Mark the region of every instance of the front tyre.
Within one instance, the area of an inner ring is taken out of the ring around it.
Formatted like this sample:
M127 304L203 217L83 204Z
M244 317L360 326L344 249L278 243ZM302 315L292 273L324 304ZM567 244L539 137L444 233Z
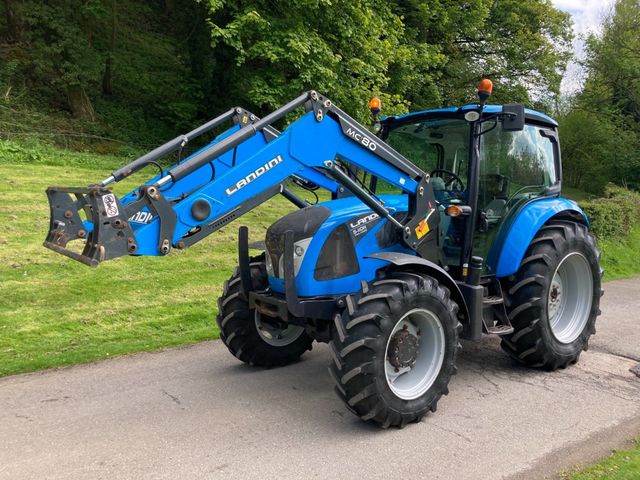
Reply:
M278 324L275 319L261 316L255 309L249 308L249 303L242 291L239 271L237 267L231 278L224 283L223 294L218 300L219 313L216 319L220 332L220 338L234 356L247 364L269 368L286 365L296 361L306 351L311 349L313 340L306 332L304 327L291 324ZM268 283L264 259L264 255L252 258L250 264L252 283L257 290L265 289Z
M584 225L566 221L556 221L541 228L532 241L516 274L504 281L505 300L514 333L502 338L502 348L514 359L529 366L552 370L563 368L577 361L581 352L587 349L589 337L594 334L596 317L600 314L599 304L602 293L601 286L602 271L599 264L600 255L593 236Z
M457 352L461 348L458 339L462 327L457 318L458 307L449 297L449 291L431 277L409 272L394 272L369 284L358 301L348 296L344 311L334 317L336 332L330 344L333 360L329 370L336 384L336 392L350 410L361 418L378 424L384 428L391 426L403 427L406 423L418 421L429 411L435 411L440 397L448 393L448 383L455 370Z

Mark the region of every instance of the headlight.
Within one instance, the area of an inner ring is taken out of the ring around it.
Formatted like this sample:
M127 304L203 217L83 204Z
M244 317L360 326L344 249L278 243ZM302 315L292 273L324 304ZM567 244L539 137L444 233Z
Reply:
M309 245L313 237L311 237L304 239L300 240L294 243L294 275L298 276L297 275Z
M293 253L294 275L298 274L300 268L309 245L313 237L309 237L295 242L293 246ZM275 257L278 259L278 264L277 275L274 271L273 261L270 252L266 252L266 269L269 276L280 278L284 278L284 253Z
M265 254L266 259L265 261L266 269L268 276L275 277L271 255L269 252L266 252L266 256Z

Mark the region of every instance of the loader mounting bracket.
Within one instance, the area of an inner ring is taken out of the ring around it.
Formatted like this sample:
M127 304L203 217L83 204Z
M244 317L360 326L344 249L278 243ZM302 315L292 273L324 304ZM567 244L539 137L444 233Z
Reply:
M50 222L49 231L44 242L45 247L93 267L97 266L101 261L135 253L138 247L133 233L129 225L124 207L110 189L101 186L79 187L61 187L51 186L46 191L50 206ZM81 254L66 248L68 243L75 240L86 240ZM81 210L86 216L87 220L83 221L80 215Z

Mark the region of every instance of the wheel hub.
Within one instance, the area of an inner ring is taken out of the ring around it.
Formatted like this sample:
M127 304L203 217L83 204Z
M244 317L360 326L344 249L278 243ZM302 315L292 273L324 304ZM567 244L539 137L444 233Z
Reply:
M439 318L430 310L423 308L416 308L406 312L396 323L391 332L387 341L384 362L384 367L387 384L394 395L404 400L413 400L420 397L433 385L441 371L445 356L446 344L444 328Z
M392 366L398 369L403 368L412 368L415 364L418 352L419 341L417 337L405 329L406 330L399 330L391 337L388 349L388 359Z
M257 309L255 312L255 326L260 337L268 344L275 347L282 347L291 344L300 337L304 331L304 327L290 324L284 325L282 328L277 326L266 320L263 321L260 313Z
M552 319L554 318L562 302L563 296L563 288L561 276L556 273L552 281L549 292L548 305L548 310L549 318Z

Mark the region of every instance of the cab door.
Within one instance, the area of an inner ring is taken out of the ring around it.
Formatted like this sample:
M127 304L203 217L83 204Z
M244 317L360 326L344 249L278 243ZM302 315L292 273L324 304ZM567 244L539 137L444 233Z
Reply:
M473 242L473 254L485 259L484 274L494 274L496 252L494 248L500 240L502 231L507 229L521 207L534 199L545 196L557 196L560 191L559 149L556 130L543 126L528 123L522 131L504 131L499 122L496 128L480 136L479 160L480 172L479 184L478 215Z

